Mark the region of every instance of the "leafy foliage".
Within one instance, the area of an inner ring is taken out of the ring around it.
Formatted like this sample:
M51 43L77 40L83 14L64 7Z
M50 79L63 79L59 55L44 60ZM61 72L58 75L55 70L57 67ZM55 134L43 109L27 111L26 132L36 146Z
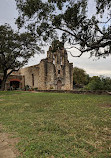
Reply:
M80 88L84 86L85 84L86 86L89 82L90 78L88 74L86 74L85 70L77 67L74 67L73 70L73 77L74 89L76 87Z
M3 73L2 89L3 91L5 87L5 83L8 76L14 71L16 71L20 69L20 67L24 66L28 61L30 57L34 55L34 53L38 51L39 49L39 47L37 47L35 38L29 33L24 33L20 34L16 32L15 34L11 27L7 24L0 26L0 69Z
M58 40L54 40L52 43L52 51L55 52L59 49L57 48L62 49L64 46L64 44Z
M97 76L89 77L89 76L84 69L76 67L74 67L73 70L73 82L74 88L82 88L86 90L106 90L111 91L111 78L109 77L99 76L101 77Z
M111 78L107 77L106 78L104 77L93 76L90 81L89 83L85 88L89 90L107 90L111 91Z
M61 31L61 37L63 42L67 42L72 46L76 48L80 51L79 58L83 53L87 52L90 52L91 56L101 57L101 56L105 57L110 55L111 53L111 25L110 27L111 13L110 14L111 1L109 0L95 0L96 2L96 13L93 14L91 18L89 18L87 12L88 0L80 0L76 1L68 0L46 0L45 2L41 0L16 0L17 7L19 11L20 15L17 20L17 23L19 27L23 26L24 24L32 33L37 35L37 36L42 42L42 43L46 42L50 42L57 38L57 30ZM107 12L107 19L105 22L103 17L105 12L105 15ZM78 45L79 43L79 47L75 47Z

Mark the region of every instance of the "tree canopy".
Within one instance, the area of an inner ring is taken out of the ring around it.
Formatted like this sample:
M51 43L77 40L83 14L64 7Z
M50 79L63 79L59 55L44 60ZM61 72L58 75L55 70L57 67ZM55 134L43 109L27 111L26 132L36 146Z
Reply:
M24 33L20 34L16 32L14 32L10 25L6 24L0 26L0 70L3 74L2 87L1 87L3 91L5 88L5 83L7 79L7 78L13 71L17 71L18 70L27 63L29 59L35 52L39 51L39 47L37 47L36 43L36 39L29 33Z
M23 26L24 26L39 38L42 43L47 42L53 42L51 41L57 38L57 32L59 29L59 36L61 33L61 38L63 43L67 42L73 47L79 50L80 52L81 53L77 56L80 57L83 53L87 52L90 52L91 56L93 55L97 57L105 57L110 55L111 53L111 24L110 22L111 18L111 14L110 10L111 6L111 1L109 0L95 0L96 6L96 11L90 18L88 14L90 11L88 8L88 0L44 0L46 1L40 0L15 0L19 11L19 16L16 22L18 24L19 28ZM104 17L105 17L105 21L104 22ZM107 16L106 18L105 16L106 14ZM75 56L74 54L71 55Z
M88 84L90 79L89 75L88 75L84 69L76 67L74 67L73 70L73 81L74 87L79 88L81 88Z
M87 74L85 70L81 68L75 67L73 69L73 85L75 90L75 88L79 89L80 88L82 90L92 90L90 91L97 90L104 90L111 91L111 79L110 77L100 76L94 76L90 77L89 74Z
M111 91L111 78L110 77L106 77L102 76L101 77L97 76L94 76L90 78L90 81L85 87L86 90L106 90Z

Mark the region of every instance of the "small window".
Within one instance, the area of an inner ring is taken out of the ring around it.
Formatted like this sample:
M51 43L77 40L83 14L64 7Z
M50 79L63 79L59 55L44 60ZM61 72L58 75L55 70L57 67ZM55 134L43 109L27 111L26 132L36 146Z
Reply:
M32 74L32 86L34 86L34 74Z
M60 70L58 70L58 74L60 74Z

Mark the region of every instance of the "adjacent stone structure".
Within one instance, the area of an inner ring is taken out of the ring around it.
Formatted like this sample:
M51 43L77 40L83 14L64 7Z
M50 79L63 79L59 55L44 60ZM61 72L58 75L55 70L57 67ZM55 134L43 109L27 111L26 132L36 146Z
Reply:
M57 90L72 90L73 88L73 64L68 61L67 51L63 48L57 47L58 48L54 51L53 45L52 47L50 47L48 52L47 53L47 58L42 60L41 60L40 64L24 68L23 68L17 73L19 74L14 76L14 74L10 76L8 80L7 79L6 87L9 88L9 86L13 86L15 82L16 83L19 82L19 83L14 85L19 85L19 88L23 88L27 85L31 87L32 88L36 88L40 90L50 90L48 89ZM12 82L13 84L10 83Z
M24 83L24 76L19 72L13 72L8 78L6 82L5 88L6 90L17 89L21 89L25 86ZM3 75L4 74L0 73L0 88L1 90L1 85L3 77Z

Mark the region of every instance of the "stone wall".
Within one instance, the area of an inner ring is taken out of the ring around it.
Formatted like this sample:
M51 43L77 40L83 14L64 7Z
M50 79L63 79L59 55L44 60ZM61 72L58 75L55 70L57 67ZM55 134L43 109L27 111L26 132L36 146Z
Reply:
M85 94L83 95L87 94L90 95L88 94L94 95L92 94L101 95L111 95L111 92L110 92L103 90L98 90L94 91L90 90L37 90L37 92L43 92L56 93L66 93L79 94Z
M50 47L48 52L47 53L47 58L42 60L41 60L40 64L24 68L22 68L17 72L13 72L7 80L6 84L6 88L9 89L10 87L10 81L16 81L20 82L20 84L19 88L23 88L28 85L31 88L36 88L40 90L51 90L49 89L58 90L72 90L73 88L73 64L69 63L68 58L68 56L66 50L63 48L61 48L57 47L57 51L53 50L53 47Z
M23 76L18 73L12 73L7 79L5 87L6 90L10 90L11 86L11 82L18 82L19 83L19 87L17 87L21 89L24 88L25 85L24 80L24 76ZM0 79L2 82L3 76L3 74L0 74ZM1 86L0 85L0 87L1 87Z
M39 74L38 85L38 89L42 90L46 89L46 72L47 74L46 69L46 61L44 60L42 60L39 65Z
M39 80L39 67L37 65L33 65L35 66L32 66L24 68L21 69L20 72L24 77L24 81L25 87L27 85L33 88L37 88L39 83L38 84Z
M47 89L46 87L47 91L49 89L56 89L56 85L54 84L55 80L55 72L56 74L55 68L53 63L47 62L47 68L46 66L47 71L46 80L46 85Z
M69 63L66 50L64 48L60 49L59 49L55 52L53 52L51 46L49 50L47 53L47 57L48 58L41 60L40 64L36 65L21 69L21 73L24 77L25 75L25 85L28 85L33 88L37 88L40 90L48 90L52 89L59 90L72 90L73 88L73 64Z

